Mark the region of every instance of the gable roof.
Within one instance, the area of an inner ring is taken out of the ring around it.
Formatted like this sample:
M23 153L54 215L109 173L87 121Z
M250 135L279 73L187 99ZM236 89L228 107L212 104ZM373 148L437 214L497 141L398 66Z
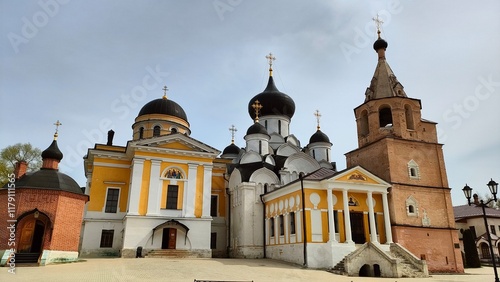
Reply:
M453 209L454 209L455 221L457 221L463 219L471 218L476 217L482 217L483 215L482 209L481 206L477 206L474 204L470 205L472 206L466 205L454 206ZM488 207L485 207L485 212L487 217L491 217L500 218L500 210Z

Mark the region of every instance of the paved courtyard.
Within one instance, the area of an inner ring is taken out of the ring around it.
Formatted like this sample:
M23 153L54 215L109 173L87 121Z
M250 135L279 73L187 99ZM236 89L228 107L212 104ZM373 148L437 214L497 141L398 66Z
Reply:
M195 278L199 280L234 281L306 281L310 282L323 281L349 282L362 281L455 281L481 282L494 281L493 269L489 266L478 269L467 269L466 274L456 275L434 275L429 278L379 278L351 277L335 275L322 270L304 269L298 266L267 259L163 259L159 258L127 259L117 258L113 259L89 259L76 263L49 265L44 267L30 266L16 267L16 274L10 274L7 267L0 268L0 281L48 281L53 282L62 281L66 282L91 281L187 281L193 282Z

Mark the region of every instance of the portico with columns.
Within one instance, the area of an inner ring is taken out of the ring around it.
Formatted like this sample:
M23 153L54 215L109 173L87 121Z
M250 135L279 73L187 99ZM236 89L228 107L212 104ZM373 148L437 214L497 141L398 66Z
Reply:
M288 261L299 264L306 263L309 267L318 268L331 268L363 244L367 242L372 243L382 250L388 251L392 241L392 237L387 196L390 184L377 177L360 166L337 172L322 168L304 176L301 181L297 181L266 194L263 198L265 205L265 227L266 257Z

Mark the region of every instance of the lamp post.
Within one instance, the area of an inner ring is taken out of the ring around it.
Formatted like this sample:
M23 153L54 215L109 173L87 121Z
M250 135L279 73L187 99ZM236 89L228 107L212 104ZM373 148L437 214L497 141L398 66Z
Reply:
M491 179L487 184L490 191L493 196L493 199L491 199L485 203L483 200L480 200L480 206L482 207L483 217L487 235L488 242L492 259L492 261L495 277L495 282L500 282L498 275L496 266L496 262L494 254L488 225L487 220L485 208L489 203L493 201L497 202L497 198L496 196L498 187L498 183L497 183ZM472 188L466 184L462 190L464 194L468 201L468 205L471 205Z

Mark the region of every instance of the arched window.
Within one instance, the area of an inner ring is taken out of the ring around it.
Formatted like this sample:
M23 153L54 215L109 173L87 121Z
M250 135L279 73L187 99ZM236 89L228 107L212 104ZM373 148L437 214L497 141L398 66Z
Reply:
M171 130L171 134L174 134L178 132L176 128L172 128Z
M392 126L393 122L392 117L392 112L390 107L386 105L384 106L382 106L379 110L379 123L380 127L388 127Z
M139 130L139 139L143 139L144 137L144 127L140 127Z
M410 160L407 165L408 169L408 173L411 180L412 179L416 180L420 179L420 173L418 164L413 160Z
M160 132L161 130L160 126L156 125L158 126L154 126L153 132L153 136L156 137L160 136Z
M281 134L281 129L282 123L281 125L281 120L278 120L278 134Z
M418 204L415 198L412 195L408 197L405 202L407 214L407 216L416 217L418 216Z
M362 111L360 119L360 134L361 136L365 136L369 134L368 118L368 114L366 110Z
M412 113L411 108L409 105L405 105L405 113L406 123L407 129L412 130L414 130L414 124L413 117Z

